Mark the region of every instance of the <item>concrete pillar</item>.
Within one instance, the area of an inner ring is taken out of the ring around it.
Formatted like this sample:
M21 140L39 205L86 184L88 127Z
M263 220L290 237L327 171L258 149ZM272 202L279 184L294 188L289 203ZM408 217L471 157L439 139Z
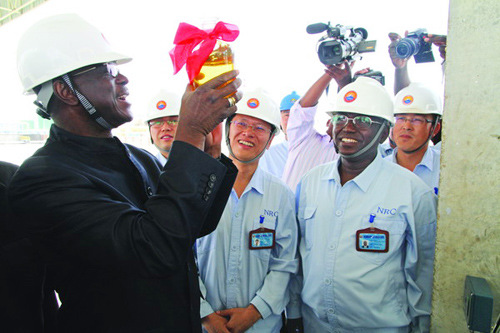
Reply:
M432 332L468 332L464 313L463 288L466 274L485 278L489 283L495 298L493 317L495 321L500 311L500 33L500 0L450 0L449 31L448 35L443 132L435 267L433 301Z

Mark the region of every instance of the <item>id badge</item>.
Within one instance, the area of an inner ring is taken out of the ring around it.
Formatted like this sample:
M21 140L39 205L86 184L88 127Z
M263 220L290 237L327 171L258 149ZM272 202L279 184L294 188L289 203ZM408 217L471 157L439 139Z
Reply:
M275 230L264 228L259 228L255 230L249 232L249 249L252 250L269 249L274 247L275 243Z
M368 252L385 253L389 251L389 231L369 227L371 228L361 229L356 232L356 250L362 252Z

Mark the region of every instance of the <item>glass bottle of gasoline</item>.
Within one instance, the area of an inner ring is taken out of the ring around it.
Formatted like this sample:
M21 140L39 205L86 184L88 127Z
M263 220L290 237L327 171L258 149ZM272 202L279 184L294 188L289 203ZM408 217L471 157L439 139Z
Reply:
M234 69L234 54L230 43L218 39L213 50L202 67L199 74L197 74L193 81L193 85L195 88L220 75ZM204 22L202 25L202 29L206 30L215 28L215 24L212 20L211 22Z

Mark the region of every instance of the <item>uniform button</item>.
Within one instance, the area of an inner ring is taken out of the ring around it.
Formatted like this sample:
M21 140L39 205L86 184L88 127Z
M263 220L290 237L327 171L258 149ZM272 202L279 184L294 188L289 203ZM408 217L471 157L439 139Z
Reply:
M233 251L236 251L237 247L233 245L231 248Z
M328 311L330 314L334 314L335 312L336 311L332 308L329 308Z
M207 183L207 185L209 188L213 188L215 184L214 182L210 181Z
M234 215L237 217L241 216L240 215L240 213L238 212Z
M325 283L326 285L330 285L331 284L331 280L329 279L325 279Z
M210 200L209 199L209 195L208 194L204 194L203 196L203 200L206 201Z
M153 191L152 191L151 187L147 187L147 193L150 197L151 196L153 195Z
M342 214L342 210L337 210L335 214L337 215L335 216L341 216Z
M213 191L207 188L205 191L205 194L210 195L212 192Z
M210 174L209 179L213 182L215 182L217 178L215 174Z
M330 244L329 248L333 250L337 247L336 246L335 244Z
M236 279L232 278L230 279L229 280L229 281L231 284L235 282L235 280Z

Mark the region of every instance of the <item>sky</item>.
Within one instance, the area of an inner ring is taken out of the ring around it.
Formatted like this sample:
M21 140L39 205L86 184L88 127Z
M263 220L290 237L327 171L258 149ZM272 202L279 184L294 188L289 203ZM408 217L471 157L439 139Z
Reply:
M392 94L394 69L388 55L388 32L396 32L403 35L405 30L413 31L419 28L426 28L430 33L447 34L448 0L421 0L417 1L395 0L362 0L340 1L310 0L295 4L290 1L270 0L211 2L202 0L174 1L151 0L142 2L118 0L50 0L36 8L0 27L0 39L2 47L0 54L1 71L0 82L0 109L3 113L3 121L11 121L36 118L33 96L24 96L17 73L16 64L17 43L22 33L35 22L47 16L62 13L76 13L99 28L107 39L116 49L134 58L131 63L123 65L119 70L129 78L130 99L135 118L143 118L145 113L144 104L160 89L169 89L182 95L188 80L184 68L174 77L172 64L168 52L174 46L173 41L179 22L185 22L198 26L204 21L216 19L238 25L241 34L233 45L235 56L235 65L246 88L260 86L270 93L277 103L294 89L301 95L323 74L323 67L316 54L316 43L323 34L309 35L306 31L307 25L320 22L365 28L368 32L368 40L377 40L376 52L366 54L355 64L354 71L367 67L382 71L386 79L386 87ZM439 54L434 46L435 63L417 64L410 60L409 67L411 80L424 82L443 92L443 78ZM320 123L324 124L322 118L327 116L319 115Z

